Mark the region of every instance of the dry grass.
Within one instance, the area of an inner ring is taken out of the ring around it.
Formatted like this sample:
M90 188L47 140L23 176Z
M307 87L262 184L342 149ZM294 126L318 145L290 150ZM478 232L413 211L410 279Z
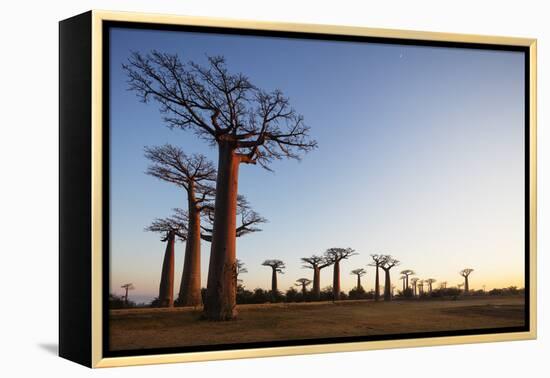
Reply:
M251 342L279 340L391 334L519 326L524 326L524 297L484 298L463 299L455 301L445 300L376 302L368 301L356 301L278 304L238 305L239 320L227 322L213 322L200 320L200 309L187 308L110 310L110 341L112 350L121 350Z

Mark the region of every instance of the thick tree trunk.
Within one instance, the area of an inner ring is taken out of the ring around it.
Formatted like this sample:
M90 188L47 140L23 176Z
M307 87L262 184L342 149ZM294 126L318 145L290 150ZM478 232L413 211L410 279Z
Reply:
M278 291L277 278L277 274L276 269L272 268L272 285L271 292L272 290L272 295L274 298L277 297Z
M320 300L320 270L317 266L313 268L314 273L313 278L313 290L312 288L313 298L316 300Z
M337 259L334 263L333 270L333 300L338 301L336 300L340 300L340 295L341 291L340 286L340 268L339 263L341 262Z
M417 288L416 284L413 284L413 293L416 298L417 295Z
M375 280L375 288L374 297L375 301L379 301L380 297L380 293L379 274L379 267L380 266L376 265Z
M468 276L465 276L465 283L464 288L465 286L464 292L466 295L469 291L469 285Z
M159 307L173 307L173 303L174 269L174 247L175 235L173 231L170 231L168 235L166 249L163 262L162 269L159 291ZM126 301L127 299L127 293L126 295Z
M361 290L361 276L359 275L357 275L357 290Z
M307 289L305 284L302 284L302 295L305 297L307 293Z
M200 213L197 208L194 190L191 185L188 195L189 200L188 207L189 218L188 225L188 237L186 241L184 264L178 299L179 304L183 306L198 306L202 304L201 287L201 265L200 261L201 247L201 226Z
M386 301L390 301L391 299L391 282L390 273L389 269L387 270L384 269L385 273L385 281L384 296L384 300Z
M403 278L403 283L402 290L404 294L405 291L405 281Z
M408 290L409 286L409 275L406 275L406 285L405 289L406 287Z
M208 277L206 300L204 306L204 318L212 320L230 320L236 318L237 313L236 308L236 220L239 160L233 147L229 143L219 142L219 157L217 178L214 221Z

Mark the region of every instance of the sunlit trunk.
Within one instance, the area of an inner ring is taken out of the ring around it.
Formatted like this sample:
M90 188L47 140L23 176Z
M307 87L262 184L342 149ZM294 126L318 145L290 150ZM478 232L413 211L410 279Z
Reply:
M314 273L313 278L313 290L312 288L313 298L316 300L320 300L320 270L317 266L313 268Z
M204 306L204 317L211 320L230 320L235 318L237 313L236 308L236 221L239 159L233 147L227 143L219 142L219 157L217 178L214 221L208 277L206 300Z
M271 292L272 290L272 296L275 298L277 295L278 294L277 275L276 269L272 268L272 287Z
M189 201L188 208L189 217L188 224L188 235L186 243L183 272L178 299L179 298L178 302L183 306L198 306L202 304L201 289L201 268L200 264L201 244L200 230L201 225L200 214L196 206L196 202L194 189L191 184L188 196Z
M335 301L340 299L341 290L340 289L340 269L339 260L334 261L333 272L333 298Z
M174 247L175 235L173 231L168 232L167 243L163 263L159 291L159 306L164 307L173 307L173 297L174 275ZM126 294L126 302L127 300L127 292Z
M386 301L390 301L391 299L391 284L390 273L389 269L387 270L384 269L385 273L385 279L384 296L384 300Z
M377 301L379 301L380 297L380 293L379 274L379 267L380 266L376 265L375 280L375 286L374 299Z

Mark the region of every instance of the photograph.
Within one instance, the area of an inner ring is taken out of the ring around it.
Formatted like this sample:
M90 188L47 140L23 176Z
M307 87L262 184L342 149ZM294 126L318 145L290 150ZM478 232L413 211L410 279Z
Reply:
M105 222L108 250L104 251L104 356L116 356L403 339L529 331L529 188L528 61L525 47L438 42L183 26L112 22L104 29L104 131L107 141Z

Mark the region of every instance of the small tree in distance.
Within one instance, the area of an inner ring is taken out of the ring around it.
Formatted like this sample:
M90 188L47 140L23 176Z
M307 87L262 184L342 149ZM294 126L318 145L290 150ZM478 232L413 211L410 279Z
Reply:
M380 267L384 270L385 274L384 295L384 300L387 301L391 300L392 296L392 287L390 274L390 270L394 267L400 264L400 261L394 258L390 255L383 255L382 265L381 263Z
M419 280L420 279L416 277L412 277L410 281L411 281L413 289L413 296L417 297L417 284Z
M359 290L363 290L361 283L361 277L367 273L365 269L363 268L358 268L360 269L355 269L350 272L350 274L355 275L357 276L357 280L356 289Z
M303 262L302 268L313 269L313 284L312 293L315 300L321 300L320 278L320 274L322 269L331 265L332 262L323 257L316 255L312 255L311 257L301 258L302 264Z
M356 251L351 248L329 248L325 253L325 259L333 264L333 300L337 301L341 299L340 274L340 262L345 259L358 254Z
M312 282L312 281L306 278L301 278L297 280L295 286L301 287L301 292L304 298L306 297L307 293L307 286L309 286Z
M469 290L469 275L475 270L471 268L466 268L459 272L462 277L464 277L464 294L468 294Z
M286 267L283 261L281 260L275 259L271 259L269 260L265 260L262 264L263 266L267 266L271 268L272 270L272 285L271 292L274 299L278 297L279 293L278 288L277 277L277 273L284 274L284 270Z
M380 297L380 288L379 271L381 264L382 266L384 255L378 254L371 254L371 259L372 257L373 262L368 265L371 266L375 267L375 280L374 297L375 301L379 301Z

